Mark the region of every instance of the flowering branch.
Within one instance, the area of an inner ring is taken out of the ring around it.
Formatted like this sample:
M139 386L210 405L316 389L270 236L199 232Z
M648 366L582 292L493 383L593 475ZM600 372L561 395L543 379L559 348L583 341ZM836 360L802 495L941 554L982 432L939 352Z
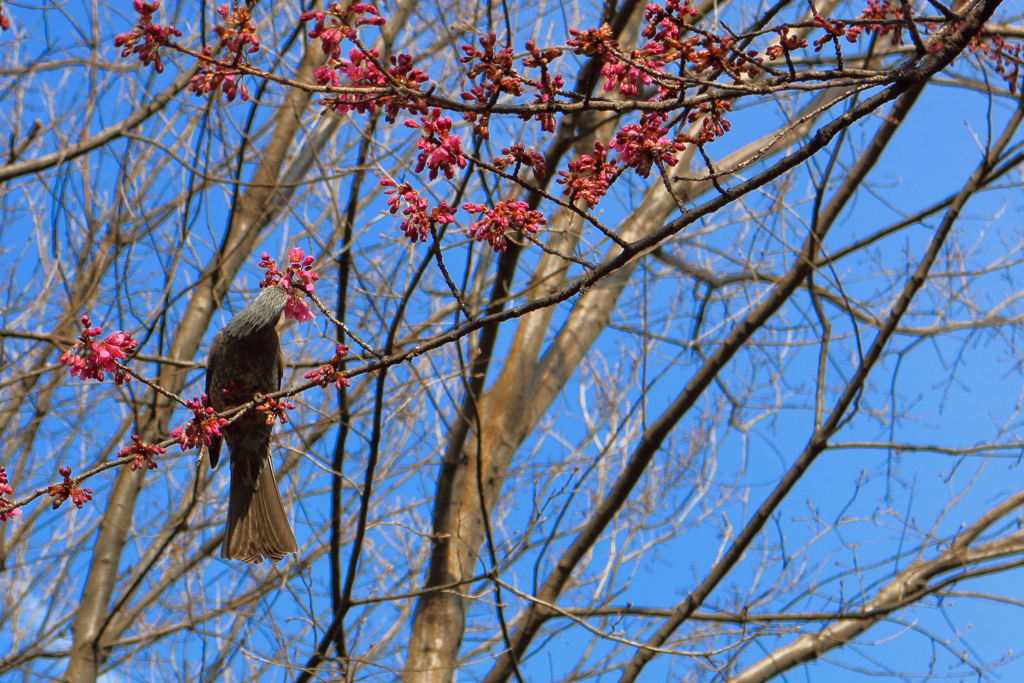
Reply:
M263 288L278 285L285 289L289 295L284 311L285 317L300 322L310 322L316 317L302 298L302 295L311 296L315 290L315 284L320 276L308 268L315 262L314 256L307 256L301 248L294 248L289 252L288 263L283 272L279 270L274 260L265 251L258 266L266 269L266 276L259 286Z
M93 379L102 382L105 378L104 373L110 373L118 386L130 381L130 375L119 362L127 359L127 354L132 353L137 349L138 343L129 333L118 331L111 334L101 342L94 342L93 338L102 334L103 327L93 327L89 315L83 315L80 320L83 330L78 342L61 356L59 363L70 366L70 375L84 380Z
M83 508L85 503L92 500L92 489L78 487L79 479L71 477L72 468L62 466L58 468L60 474L63 478L63 482L51 485L47 489L47 494L55 499L52 505L52 509L56 510L66 501L70 498L75 506L79 509Z
M0 523L21 515L21 509L6 497L13 494L13 489L10 485L9 479L4 466L0 466Z
M322 365L318 368L305 373L304 377L317 385L325 387L332 383L339 389L343 386L347 387L351 386L350 380L341 374L341 368L344 358L348 356L350 348L346 345L337 345L334 357L327 363Z

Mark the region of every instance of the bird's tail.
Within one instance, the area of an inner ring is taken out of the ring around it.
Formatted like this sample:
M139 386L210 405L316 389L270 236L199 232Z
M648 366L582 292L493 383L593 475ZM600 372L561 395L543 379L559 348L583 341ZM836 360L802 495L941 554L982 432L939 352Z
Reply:
M235 463L247 461L236 457L233 452L232 457L230 494L227 526L221 554L224 559L255 563L267 558L275 562L284 558L287 554L297 552L297 544L285 511L275 477L272 460L268 452L264 458L255 458L247 462L263 462L256 477L250 477L245 466L238 467Z

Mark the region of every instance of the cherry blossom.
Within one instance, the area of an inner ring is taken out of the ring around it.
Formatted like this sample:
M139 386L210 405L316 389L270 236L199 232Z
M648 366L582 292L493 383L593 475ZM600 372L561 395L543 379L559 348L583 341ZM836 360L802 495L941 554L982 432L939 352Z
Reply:
M80 488L77 481L71 478L72 469L69 467L59 467L59 473L64 478L62 483L51 485L47 489L47 494L55 499L52 505L52 509L57 509L66 501L70 498L72 502L78 509L82 509L85 503L92 500L93 489L87 488Z
M791 52L795 50L808 47L807 41L802 37L796 34L790 35L788 26L782 26L775 30L779 33L779 44L771 46L765 52L770 59L776 59L780 56Z
M859 36L865 28L861 26L854 26L848 27L842 20L831 20L823 17L815 13L813 17L813 24L817 27L825 30L825 35L813 41L816 52L821 51L824 45L835 40L844 37L851 43L856 43Z
M524 83L514 66L514 52L510 46L496 51L497 36L492 32L480 39L481 50L467 43L461 46L465 56L460 58L461 63L471 65L467 75L468 80L482 77L480 82L461 94L462 99L482 107L491 106L501 95L521 96L524 91ZM489 127L490 113L464 112L464 119L474 123L474 134L486 140L489 136Z
M340 374L340 369L343 359L348 355L350 348L346 345L337 345L334 356L327 364L321 365L319 368L305 372L304 377L308 380L316 382L320 386L325 387L333 383L338 390L343 386L347 387L351 386L350 380Z
M185 426L175 428L170 435L177 440L183 451L203 445L210 446L214 437L222 436L221 428L227 424L228 419L217 417L214 410L209 404L209 397L205 393L198 397L186 402L186 407L193 411L194 416Z
M724 118L724 113L732 111L732 104L727 100L720 100L716 99L699 105L688 115L687 119L691 124L703 116L702 128L697 137L686 136L686 140L701 144L711 142L731 130L731 123Z
M255 53L260 49L260 43L250 11L245 6L237 6L229 8L228 4L221 4L217 10L224 22L224 26L218 26L213 30L218 36L222 44L230 52L238 56Z
M83 315L80 320L84 329L77 343L60 357L60 363L69 366L71 376L102 381L106 378L104 373L111 374L116 384L120 385L130 381L131 377L118 366L118 361L127 360L127 354L133 353L138 347L138 341L133 339L130 333L119 331L110 334L101 342L94 342L93 338L102 334L103 327L93 327L89 315Z
M451 208L446 202L442 201L433 209L429 209L429 202L413 189L410 183L404 183L400 185L389 179L381 179L380 185L386 187L385 194L390 196L387 202L390 208L390 213L394 215L401 209L405 218L399 227L413 243L427 241L431 227L440 224L449 224L454 222L455 209ZM404 200L406 205L404 209L400 207Z
M228 102L232 102L239 95L243 101L248 101L249 97L248 89L242 82L243 73L236 68L219 63L215 63L212 67L205 68L191 78L187 90L199 96L206 96L219 88L224 94ZM203 52L208 56L212 55L212 49L207 45Z
M0 466L0 508L6 508L12 502L4 497L10 496L14 493L13 489L10 485L8 475L4 466ZM4 522L21 515L22 511L19 507L15 507L0 513L0 522Z
M520 166L525 166L531 169L536 180L541 181L546 177L545 157L531 148L527 149L524 144L514 144L501 150L503 156L493 159L493 165L503 170L508 166L515 165L517 171Z
M619 163L626 167L632 168L642 177L648 177L655 161L659 160L670 166L674 166L678 161L674 154L685 149L685 145L665 137L667 130L661 126L665 119L665 115L660 113L646 113L641 116L640 122L627 125L617 132L611 143L611 147L619 152Z
M595 145L593 155L582 155L578 160L569 162L569 171L559 171L558 183L565 186L564 194L583 199L591 206L595 206L606 193L612 183L618 175L619 170L615 163L607 161L607 149L599 140Z
M429 171L429 179L434 180L440 171L450 180L454 178L455 167L464 168L468 165L462 149L462 140L460 136L451 134L452 121L450 117L441 117L441 110L435 107L429 116L420 117L420 124L410 120L405 123L407 127L422 130L421 137L417 145L420 151L415 169L416 174L422 172L426 167Z
M341 93L321 99L321 104L338 114L353 111L365 113L381 108L385 111L385 119L392 124L403 109L415 114L426 114L427 108L423 99L407 91L421 91L423 84L430 80L427 74L413 65L411 56L407 54L389 56L390 67L383 71L378 67L379 51L354 48L349 52L349 59L331 57L328 63L317 68L314 77L318 85L327 85L337 88L341 87L367 89L366 93ZM399 88L406 91L386 94L372 91L384 89L398 90Z
M277 267L276 262L265 251L258 266L267 270L264 280L260 284L261 288L279 285L289 293L284 312L285 317L300 322L314 321L315 315L300 292L311 296L315 290L315 284L320 276L309 269L316 259L312 256L307 256L301 248L295 247L289 253L288 264L283 272Z
M635 50L631 52L631 58L629 64L616 57L610 57L603 66L601 73L607 79L604 85L604 91L611 92L617 90L623 95L629 97L637 96L640 92L640 85L649 86L654 82L651 72L660 70L666 62L651 58L652 49L650 45L644 50Z
M355 29L364 25L383 26L387 20L379 16L376 8L369 4L354 2L345 7L340 3L329 3L326 10L316 10L304 12L298 20L303 23L315 20L315 27L308 32L308 36L313 39L319 39L324 53L336 59L340 57L340 44L344 38L355 39L357 35ZM347 22L349 17L357 17L355 22L350 26Z
M278 400L270 397L267 397L262 404L256 406L255 411L259 414L263 414L266 424L271 425L277 420L283 423L288 423L286 410L293 410L297 407L285 399Z
M151 444L144 444L139 435L133 433L132 440L132 445L122 449L118 452L118 458L133 456L134 458L130 466L131 470L133 471L146 467L150 470L154 470L158 468L158 464L153 460L153 455L161 455L165 453L165 449L159 445Z
M116 35L114 42L115 46L124 48L121 54L122 59L136 53L144 66L153 65L158 74L163 72L163 65L159 48L168 45L173 37L181 37L182 33L172 25L163 27L153 22L153 16L160 6L159 0L155 0L151 3L147 3L142 0L134 0L133 4L135 9L140 16L138 24L129 33Z
M541 212L529 209L529 204L510 198L501 201L493 208L471 203L463 203L462 208L468 212L482 214L480 218L469 227L468 233L479 241L486 241L497 252L502 252L508 247L504 234L510 230L535 234L541 226L545 224L546 220Z

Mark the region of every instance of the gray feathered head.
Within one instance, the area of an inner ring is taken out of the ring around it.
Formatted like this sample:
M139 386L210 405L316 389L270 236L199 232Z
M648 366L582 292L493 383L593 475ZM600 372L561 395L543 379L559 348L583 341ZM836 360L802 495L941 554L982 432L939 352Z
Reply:
M220 334L236 337L244 337L252 334L268 326L276 326L288 299L288 292L278 284L266 288L242 311L236 314Z

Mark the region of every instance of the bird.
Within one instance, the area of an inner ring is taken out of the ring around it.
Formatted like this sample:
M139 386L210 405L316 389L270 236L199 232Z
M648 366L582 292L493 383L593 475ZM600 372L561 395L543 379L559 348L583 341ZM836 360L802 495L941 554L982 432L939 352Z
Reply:
M228 444L231 474L227 524L221 554L224 559L258 564L266 558L276 562L297 551L297 544L276 482L270 447L272 424L268 424L263 414L251 410L232 423L221 428L222 436L212 436L208 449L211 468L218 465L223 440ZM270 394L280 389L284 366L284 361L276 326L288 300L288 294L282 286L275 284L267 287L243 310L237 314L212 340L207 363L206 390L210 406L219 413L249 402L258 395Z

